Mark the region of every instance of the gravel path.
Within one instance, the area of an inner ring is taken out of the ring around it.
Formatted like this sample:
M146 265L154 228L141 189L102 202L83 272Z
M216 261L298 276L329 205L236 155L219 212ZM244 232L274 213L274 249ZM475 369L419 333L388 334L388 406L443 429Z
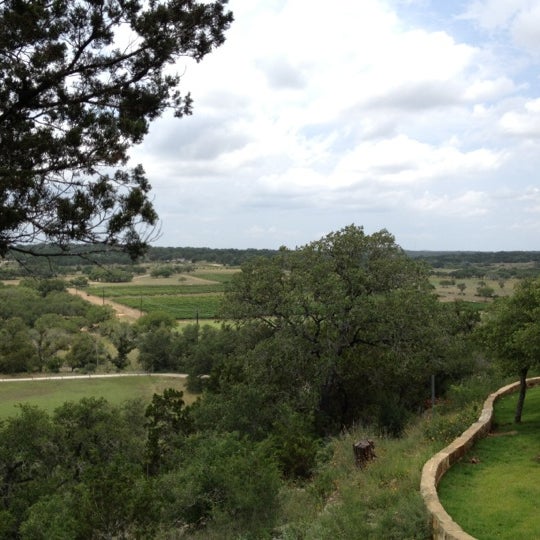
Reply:
M47 380L70 380L77 379L100 378L127 377L140 376L146 376L182 378L187 378L188 374L176 373L147 373L133 372L131 373L99 374L73 375L68 374L64 375L36 375L32 377L24 377L0 378L0 382L23 382Z
M118 318L124 320L132 322L136 320L141 316L141 312L139 310L128 307L113 301L109 299L97 296L91 295L83 291L73 288L68 288L69 293L80 296L87 301L96 305L108 305L113 308Z

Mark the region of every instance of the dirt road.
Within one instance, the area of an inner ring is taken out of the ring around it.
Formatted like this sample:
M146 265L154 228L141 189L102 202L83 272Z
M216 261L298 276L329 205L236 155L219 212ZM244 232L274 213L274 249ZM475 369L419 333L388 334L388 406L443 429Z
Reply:
M86 292L73 288L68 288L69 293L80 296L87 301L96 305L108 305L113 308L118 318L125 321L132 322L138 319L141 315L140 311L120 304L106 298L101 297L88 294Z

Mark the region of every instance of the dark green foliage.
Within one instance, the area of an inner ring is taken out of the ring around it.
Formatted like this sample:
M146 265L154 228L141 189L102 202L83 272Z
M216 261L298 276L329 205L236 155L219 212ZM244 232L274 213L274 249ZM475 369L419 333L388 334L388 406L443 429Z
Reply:
M137 345L139 350L139 361L145 371L152 372L160 372L175 371L178 364L178 359L174 349L174 334L172 330L162 325L161 327L141 335L137 341Z
M160 266L152 269L150 275L155 278L160 277L169 277L175 273L174 267L170 266Z
M124 369L128 363L128 355L136 346L136 332L132 324L115 320L107 324L102 329L102 333L108 337L116 348L117 354L111 360L118 370Z
M0 372L8 373L49 370L58 371L64 362L60 352L69 350L73 339L75 339L72 347L66 358L72 369L86 367L91 368L107 359L102 346L94 340L90 334L79 334L81 328L95 326L111 318L112 312L108 306L95 306L85 302L81 297L71 295L62 290L65 285L63 281L39 280L26 280L19 286L6 286L0 288L0 331L2 338L0 345ZM39 294L40 287L44 294Z
M130 272L116 268L90 268L87 272L88 278L93 281L107 283L116 283L131 282L133 278L133 274Z
M196 428L201 431L238 432L256 441L260 441L269 436L276 421L276 415L279 408L279 398L273 387L269 385L265 387L259 384L252 384L248 382L235 382L218 393L209 392L202 401L193 407L193 412Z
M361 227L350 226L293 251L283 248L275 258L255 259L242 266L242 272L233 276L223 304L223 317L236 320L256 336L258 325L266 328L267 334L246 347L237 380L248 381L252 387L269 389L276 399L290 404L293 409L312 414L319 433L334 433L355 422L378 423L393 433L400 433L409 412L421 406L427 393L430 374L459 376L453 364L454 354L460 345L465 323L458 323L460 313L438 303L431 291L426 266L408 258L386 230L367 236ZM221 391L228 394L231 381L225 378Z
M36 366L40 372L46 367L53 371L58 371L60 359L56 356L58 352L69 348L70 341L69 336L69 327L60 315L53 313L43 314L35 323L31 333L37 355Z
M37 356L31 338L29 329L21 318L15 317L2 322L0 319L0 372L7 373L13 373L31 371L33 367L37 362Z
M172 260L195 262L202 261L223 264L229 266L238 266L250 259L261 256L264 257L271 257L276 254L276 250L262 249L220 249L205 247L200 248L196 247L151 247L147 254L148 259L152 261L174 261Z
M138 518L140 508L148 502L145 490L141 487L144 446L143 410L136 402L116 409L103 400L85 399L78 403L66 403L51 417L35 408L23 406L19 415L8 419L0 428L0 486L6 521L10 526L1 538L28 538L39 539L58 538L81 539L123 536L138 529L144 522L145 517Z
M145 413L148 434L146 447L147 465L148 474L156 475L170 458L180 437L184 437L193 431L193 422L189 412L184 406L183 392L169 388L164 391L162 395L154 394L151 404L147 408Z
M142 141L152 120L171 107L177 116L191 113L192 98L179 92L180 77L165 69L181 56L189 56L198 61L224 41L224 33L233 19L221 0L210 3L175 0L165 2L62 0L47 2L40 0L6 0L0 4L0 98L3 107L0 116L0 257L11 251L32 252L31 243L37 241L51 242L52 251L57 253L67 249L74 243L123 244L132 256L139 254L144 243L145 226L153 226L157 217L148 196L150 185L141 166L125 169L129 148ZM127 41L118 44L118 34L130 36Z
M12 317L18 317L24 320L28 324L33 324L36 319L43 313L42 303L36 290L23 287L5 286L0 289L0 319L8 319Z
M88 287L89 285L88 280L86 277L80 276L76 276L78 277L72 278L69 282L71 286L76 288L77 289L84 289Z
M0 425L0 491L4 515L0 526L1 538L6 540L17 538L17 529L26 514L27 509L38 500L60 486L62 479L55 478L54 471L61 451L56 438L57 432L49 416L45 413L29 406L21 406L19 415L12 418Z
M313 430L313 423L310 417L288 410L284 406L279 412L272 427L271 435L267 439L272 454L276 459L282 473L286 478L310 478L317 465L317 459L322 443Z
M48 279L30 278L20 280L19 284L20 286L35 289L43 297L54 291L60 292L64 292L66 289L66 282L61 279Z
M187 440L183 451L184 460L175 471L165 475L158 481L158 488L164 499L163 512L163 522L173 523L179 520L195 528L216 523L221 526L222 535L226 533L228 538L241 537L241 530L249 531L251 538L264 538L276 519L278 504L279 475L272 460L262 446L238 438L232 434L226 435L205 434L191 437Z
M172 329L176 323L175 319L165 312L155 311L139 318L136 323L135 328L138 333L141 334L158 329L162 327L169 329Z
M195 324L185 326L176 339L176 348L182 368L189 374L188 387L191 391L201 391L204 385L207 376L221 365L242 346L238 343L240 335L229 325L223 325L219 328L206 325L202 326Z
M435 267L448 268L454 268L457 266L469 267L472 265L488 265L505 263L510 264L535 262L540 263L540 251L519 251L481 252L463 252L459 251L437 252L421 252L409 251L408 253L411 257L425 260Z
M483 285L485 286L481 286L477 287L476 292L477 296L479 296L487 299L488 298L492 298L494 295L495 291L492 287Z
M65 358L65 362L73 371L77 369L89 372L95 371L99 364L103 364L108 360L108 356L101 342L94 336L88 333L81 332L73 337L70 349Z
M35 408L23 406L17 415L0 424L0 538L7 540L26 539L43 540L52 538L82 540L104 538L171 538L181 531L211 526L230 531L230 538L247 533L261 539L274 523L277 515L280 480L276 466L266 447L243 440L232 434L191 434L191 428L181 395L170 390L161 395L156 395L146 412L138 401L114 408L103 399L88 399L64 404L51 416ZM148 476L148 450L154 443L161 453L160 466Z

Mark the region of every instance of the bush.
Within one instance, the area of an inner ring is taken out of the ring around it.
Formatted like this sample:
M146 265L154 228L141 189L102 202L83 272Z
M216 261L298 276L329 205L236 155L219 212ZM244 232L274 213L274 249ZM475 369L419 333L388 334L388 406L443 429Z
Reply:
M473 403L456 412L444 414L438 414L434 412L431 421L425 422L424 433L429 440L442 443L449 443L460 435L473 423L478 419L480 408L479 403Z
M310 478L315 467L320 445L313 432L312 423L306 416L290 411L284 411L281 417L274 424L272 433L268 440L272 453L278 461L282 474L288 478Z
M183 524L192 528L204 525L222 530L222 538L238 538L239 533L249 531L253 538L263 538L266 531L270 530L277 515L280 480L276 465L268 456L264 447L245 440L240 440L231 434L215 435L209 434L192 436L186 442L180 459L185 458L177 470L160 478L157 484L157 491L164 500L163 522Z

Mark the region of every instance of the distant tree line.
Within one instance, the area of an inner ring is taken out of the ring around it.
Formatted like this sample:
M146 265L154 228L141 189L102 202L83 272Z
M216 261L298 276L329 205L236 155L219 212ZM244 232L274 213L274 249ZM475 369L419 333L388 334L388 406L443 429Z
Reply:
M442 277L457 279L481 279L504 280L513 278L520 279L534 278L540 276L540 264L534 263L530 266L493 266L487 265L483 266L467 265L448 271L449 270L434 269L431 274Z
M255 257L273 257L277 252L277 250L263 249L217 249L205 247L151 247L146 256L146 260L151 261L185 261L194 263L203 261L230 266L238 266Z
M417 258L425 261L435 268L454 268L457 266L482 265L528 263L540 263L540 251L501 251L497 252L481 251L476 252L462 251L442 251L438 252L424 251L407 251L408 255L413 258Z
M261 249L223 249L184 247L150 247L144 257L140 257L137 261L131 261L127 254L118 250L103 250L102 246L96 246L93 250L87 246L83 247L71 246L69 255L61 255L49 256L55 253L54 248L45 245L33 246L33 252L40 256L18 253L7 254L0 268L0 279L14 279L24 275L37 276L47 278L72 273L74 269L81 270L86 273L97 272L96 266L103 267L120 266L122 270L133 273L141 273L137 270L145 263L159 263L163 265L171 263L180 263L183 267L182 272L191 265L202 261L227 266L239 266L253 257L270 257L276 254L277 250Z

